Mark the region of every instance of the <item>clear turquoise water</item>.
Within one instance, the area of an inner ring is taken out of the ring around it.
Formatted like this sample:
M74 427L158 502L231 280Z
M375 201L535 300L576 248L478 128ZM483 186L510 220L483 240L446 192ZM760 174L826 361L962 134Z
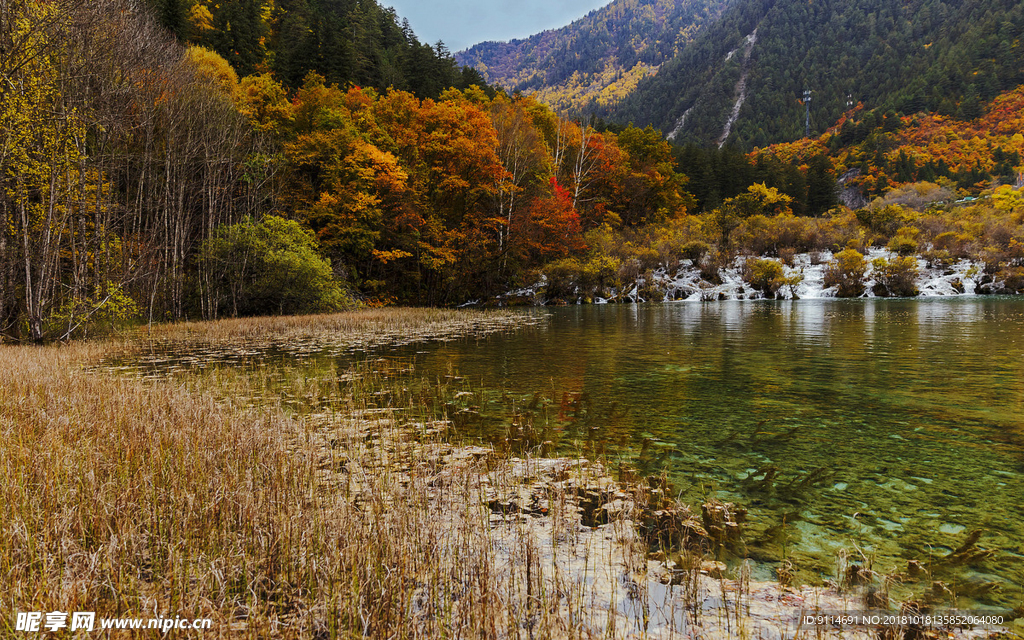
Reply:
M861 550L882 573L905 571L907 560L941 557L960 546L972 530L985 529L978 546L996 551L992 558L971 566L937 568L935 578L954 586L960 605L1018 605L1024 577L1024 304L1017 299L964 299L684 303L641 306L587 306L552 310L547 322L516 334L419 350L417 370L442 372L452 367L478 388L499 390L485 397L476 436L501 441L511 421L531 423L537 439L555 442L560 451L605 455L610 461L625 460L650 473L668 472L684 500L696 505L707 496L741 503L751 509L744 550L766 572L783 557L793 562L806 581L832 579L841 551L862 562ZM773 466L778 475L774 483L758 483ZM998 583L1002 591L983 594L985 581ZM644 439L652 439L641 457Z
M764 578L783 561L793 562L800 579L817 583L836 578L837 557L844 553L885 573L905 572L908 560L920 560L955 593L957 606L1019 606L1024 566L1024 300L998 298L955 299L684 303L632 306L583 306L540 311L542 322L512 334L396 348L371 355L414 362L413 385L457 376L467 390L449 407L465 437L510 446L535 446L544 453L581 454L629 464L648 474L667 473L683 500L697 506L710 497L744 504L750 513L740 553L755 559ZM341 372L362 356L306 349L298 360L284 353L250 355L266 364ZM978 546L995 551L992 557L968 566L944 567L935 560L955 550L974 529L985 529ZM898 597L916 597L928 584L912 583L893 589Z

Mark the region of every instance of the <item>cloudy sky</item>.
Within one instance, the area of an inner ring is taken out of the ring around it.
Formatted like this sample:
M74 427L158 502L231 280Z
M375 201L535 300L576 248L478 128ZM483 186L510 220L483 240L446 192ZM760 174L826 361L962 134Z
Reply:
M420 41L432 44L442 39L453 53L483 41L522 38L547 29L561 27L595 9L607 4L612 0L380 0L380 4L393 7L400 18L407 18Z

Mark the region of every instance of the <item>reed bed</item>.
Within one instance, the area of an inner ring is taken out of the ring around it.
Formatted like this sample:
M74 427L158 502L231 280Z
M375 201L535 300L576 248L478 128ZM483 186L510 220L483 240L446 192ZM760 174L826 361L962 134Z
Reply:
M10 632L16 611L95 611L105 617L163 617L212 618L215 637L591 637L587 616L563 617L559 611L590 612L594 604L582 586L541 593L545 573L529 519L496 525L486 499L487 487L517 484L486 451L445 444L443 427L418 424L419 434L400 426L392 411L369 406L363 398L377 398L382 377L348 379L344 397L335 397L316 414L292 415L263 395L263 381L224 369L198 380L194 375L155 381L88 372L82 366L103 355L103 345L79 344L61 347L0 349L0 418L3 464L0 468L0 585L0 608L12 614L1 623Z
M441 340L464 336L482 336L490 333L514 329L530 321L527 313L502 310L481 311L428 308L367 308L332 314L222 319L210 322L186 322L155 325L141 329L135 337L168 341L228 343L243 341L248 344L301 342L311 340L330 343L341 341L366 347L397 341Z
M160 617L212 618L213 626L203 637L248 638L526 638L822 637L823 630L792 627L775 608L752 613L750 580L708 576L700 560L679 563L659 580L652 578L649 542L637 533L646 494L618 488L600 465L581 460L517 458L454 442L444 400L460 394L452 380L414 387L384 365L317 374L295 370L292 379L272 384L260 372L228 367L155 379L117 375L94 366L113 350L124 351L125 343L78 343L58 347L0 347L0 607L0 635L12 635L16 611L95 611L100 617ZM443 324L442 336L456 335L447 312L374 311L309 321L277 318L157 329L165 336L197 335L214 340L344 331L369 337L406 330L421 336ZM580 525L580 488L595 486L616 506L601 527ZM285 406L282 384L305 401L301 412ZM464 328L491 324L492 318L456 319ZM118 637L164 637L159 630L138 630ZM781 599L768 594L760 599L777 607ZM505 315L493 324L512 327Z

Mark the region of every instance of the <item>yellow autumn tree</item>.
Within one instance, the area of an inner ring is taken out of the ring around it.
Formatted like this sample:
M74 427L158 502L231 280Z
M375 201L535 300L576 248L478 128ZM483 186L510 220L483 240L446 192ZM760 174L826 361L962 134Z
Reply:
M82 202L81 175L86 129L78 111L66 101L60 90L62 84L61 67L45 31L37 25L57 19L58 6L45 3L30 3L15 7L21 13L12 25L24 57L20 64L4 70L4 91L0 92L0 149L0 175L3 223L19 246L5 250L17 250L24 269L21 278L23 312L31 339L38 341L44 338L44 323L58 293L56 285L61 271L61 252L71 231L70 220L74 206Z

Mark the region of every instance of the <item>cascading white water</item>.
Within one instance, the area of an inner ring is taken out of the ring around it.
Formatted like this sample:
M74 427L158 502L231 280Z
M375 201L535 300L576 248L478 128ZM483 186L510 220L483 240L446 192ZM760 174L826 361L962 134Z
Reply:
M724 127L721 135L719 139L718 147L722 149L730 134L732 128L739 116L739 113L746 99L746 88L749 71L749 63L751 54L753 47L757 40L757 28L746 37L744 47L744 58L742 63L741 76L735 88L734 92L736 96L736 100ZM726 59L727 61L731 59L736 50L730 52Z
M757 258L752 256L740 256L718 271L717 282L711 282L702 275L700 266L689 260L683 260L673 268L660 267L649 274L649 281L642 276L620 288L607 291L609 296L584 300L582 291L576 300L562 300L567 302L604 304L612 300L620 302L646 302L650 298L678 301L696 302L720 300L763 300L766 296L743 279L745 261ZM933 265L918 256L918 273L915 284L921 297L951 296L967 296L977 294L984 275L984 264L965 260L947 266ZM799 276L799 284L782 286L775 297L781 299L816 299L837 297L837 287L825 287L825 273L833 256L831 252L794 254L790 264L783 264L777 258L767 258L781 263L785 277ZM531 286L509 292L496 298L499 304L547 304L544 294L547 280L543 275L540 281ZM868 266L863 281L865 298L876 297L873 290L877 282L873 274L872 261L879 258L891 260L900 256L886 249L872 248L864 257Z
M711 283L702 278L699 267L688 260L682 261L679 268L673 272L663 268L653 272L651 284L655 290L664 291L667 300L705 301L710 300L761 300L765 296L743 280L743 270L746 260L754 258L740 256L718 273L722 284ZM918 274L916 284L921 296L975 295L984 265L967 260L945 267L932 266L924 259L918 258ZM786 278L799 274L803 278L797 286L782 286L777 296L785 299L810 299L836 297L836 287L826 287L824 283L826 269L833 256L826 251L818 254L796 254L792 260L792 266L782 264ZM872 290L876 283L871 265L872 261L879 258L892 259L899 255L887 250L874 248L865 255L868 267L864 280L865 291L862 297L876 297ZM640 282L638 287L629 287L638 291L649 283Z

